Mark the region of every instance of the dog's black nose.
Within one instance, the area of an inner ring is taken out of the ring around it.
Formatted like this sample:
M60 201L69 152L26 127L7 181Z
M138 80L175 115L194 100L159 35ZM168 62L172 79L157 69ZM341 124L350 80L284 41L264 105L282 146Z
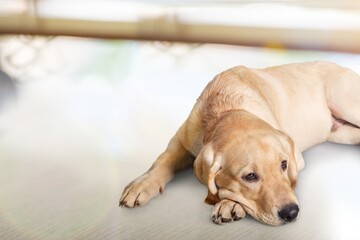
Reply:
M286 222L290 222L294 220L297 216L299 211L299 208L297 204L289 204L285 206L278 212L278 213L281 219L285 220Z

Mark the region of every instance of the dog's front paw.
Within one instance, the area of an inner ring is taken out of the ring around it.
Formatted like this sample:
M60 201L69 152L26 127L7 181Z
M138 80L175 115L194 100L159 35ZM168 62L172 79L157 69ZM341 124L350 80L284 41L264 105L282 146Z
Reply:
M124 190L120 199L119 206L131 208L143 205L163 191L164 185L160 184L158 179L155 178L148 173L146 173L127 185Z
M214 206L212 213L212 221L217 224L220 224L233 221L237 221L245 217L246 215L245 211L239 203L230 200L224 199L223 199Z

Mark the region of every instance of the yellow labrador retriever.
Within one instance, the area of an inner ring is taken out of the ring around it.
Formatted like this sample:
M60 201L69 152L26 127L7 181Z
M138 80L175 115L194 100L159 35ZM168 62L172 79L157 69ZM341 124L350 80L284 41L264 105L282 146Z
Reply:
M295 220L299 211L298 202L294 192L298 173L305 165L301 152L314 145L326 141L349 144L360 144L360 76L348 69L329 62L310 62L305 63L291 64L261 69L252 69L241 66L232 68L217 75L207 86L195 104L188 118L171 140L165 152L161 154L149 170L126 187L120 199L120 205L126 207L141 206L164 190L165 185L173 178L175 172L193 166L198 179L209 188L206 202L215 204L211 219L217 224L241 219L247 214L266 224L279 225Z

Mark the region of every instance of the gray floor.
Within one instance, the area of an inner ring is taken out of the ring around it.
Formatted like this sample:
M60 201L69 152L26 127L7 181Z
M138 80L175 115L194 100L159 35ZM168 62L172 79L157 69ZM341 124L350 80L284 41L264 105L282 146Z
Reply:
M299 217L296 222L279 227L265 226L248 217L240 221L220 226L213 224L210 219L211 207L203 202L207 192L190 171L181 172L167 187L163 194L143 207L135 209L118 208L119 197L126 184L147 170L156 157L166 146L171 136L185 119L201 90L216 72L237 64L263 66L289 62L319 59L332 60L359 70L359 55L349 55L321 53L272 51L261 51L257 49L210 45L199 46L195 48L175 45L164 51L151 44L133 44L121 45L70 39L57 39L49 45L48 57L56 46L71 69L66 68L51 76L39 72L40 66L29 66L27 72L19 72L18 76L21 83L17 100L0 111L0 239L214 239L314 239L319 240L360 239L358 220L360 212L360 146L347 146L327 143L313 148L304 153L307 166L300 175L297 190L301 208ZM119 56L129 56L126 61ZM111 82L119 77L120 82ZM53 54L58 62L58 54ZM13 73L15 69L7 69Z
M360 233L358 222L360 195L360 147L323 144L305 153L307 168L301 173L297 190L301 207L300 215L296 222L279 227L265 226L248 217L238 222L230 223L221 226L213 224L210 219L211 206L202 203L207 191L196 179L191 170L180 173L167 187L163 194L152 201L146 206L135 209L117 208L119 195L125 185L135 177L143 172L147 167L136 163L136 158L122 163L110 161L89 153L69 156L65 153L50 156L45 154L31 152L16 153L1 149L2 161L0 180L1 191L0 198L1 202L0 239L220 239L298 239L359 239ZM48 158L48 162L36 162L36 158ZM29 158L24 158L21 154L26 154Z

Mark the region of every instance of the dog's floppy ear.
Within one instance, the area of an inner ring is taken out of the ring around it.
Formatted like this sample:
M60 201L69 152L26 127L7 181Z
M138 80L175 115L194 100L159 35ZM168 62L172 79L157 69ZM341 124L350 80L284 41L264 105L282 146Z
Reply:
M195 173L200 182L207 185L210 193L214 195L216 195L218 190L215 181L216 174L218 173L221 168L221 162L222 158L220 154L215 155L213 147L211 143L207 143L203 148L195 160L194 165Z
M216 195L212 194L208 189L208 194L205 200L205 204L206 203L210 205L214 205L218 203L220 200L221 202L221 200L218 195Z
M289 178L291 182L291 187L294 188L295 188L299 171L304 168L305 163L301 153L298 149L296 145L289 136L288 138L287 136L290 145L291 147L291 158L289 159L288 170Z
M291 139L292 145L292 159L290 159L289 166L289 176L291 183L291 187L294 188L295 188L298 175L299 171L303 169L305 165L304 158L303 160L302 154L298 149L296 145Z
M289 160L288 169L288 173L292 188L295 188L297 182L298 172L299 172L297 162L296 164L296 160L294 156L292 156Z
M287 135L280 131L279 130L280 133L285 139L287 143L290 147L290 152L291 150L290 156L291 156L289 160L288 161L288 172L289 178L291 182L291 188L295 188L299 171L304 168L305 165L304 160L301 153L292 139Z

